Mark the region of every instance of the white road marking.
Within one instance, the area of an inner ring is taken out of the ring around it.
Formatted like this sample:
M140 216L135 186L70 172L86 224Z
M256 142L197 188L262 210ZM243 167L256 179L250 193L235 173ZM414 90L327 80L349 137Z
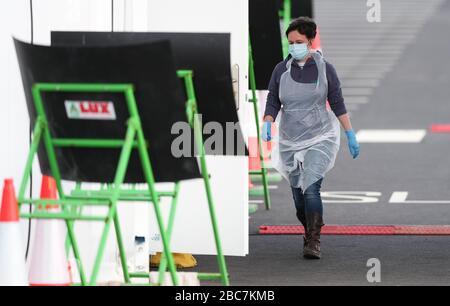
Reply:
M369 102L369 98L366 96L350 96L345 98L345 104L367 104Z
M353 55L355 60L357 59L361 60L363 57L366 58L372 56L370 55L384 56L401 55L403 52L403 50L372 50L366 49L368 50L361 50L357 52L352 52ZM348 57L350 52L348 51L350 50L336 50L333 52L329 53L328 54L327 49L322 52L325 56L325 58L340 57Z
M369 44L365 45L334 45L330 44L326 49L325 46L327 46L327 43L323 43L324 52L327 52L332 53L332 51L335 51L344 50L348 51L348 54L351 54L356 51L362 51L360 50L366 51L374 49L374 46ZM402 52L405 48L405 46L399 45L382 45L384 46L376 47L376 49L384 51L392 51L392 50L396 51L401 50Z
M358 54L351 56L347 54L337 55L332 54L327 57L328 60L339 60L346 63L354 63L358 61L364 60L367 61L367 57L370 57L369 61L373 63L383 62L382 63L391 61L394 59L399 58L399 55L386 57L386 55L372 54L368 54L369 52L366 53Z
M443 200L438 201L434 200L407 200L408 194L408 192L402 192L396 191L398 192L393 192L393 193L389 201L389 203L400 204L450 204L450 200L447 201Z
M330 191L326 192L320 192L324 203L330 203L353 204L357 204L378 203L380 198L382 194L380 192L366 191Z
M346 87L378 87L380 82L379 79L354 79L344 78L346 79L341 79L341 84L342 84Z
M342 35L343 33L347 33L344 35L359 34L367 33L372 34L378 34L382 33L385 34L389 34L393 27L391 24L391 28L385 27L375 27L371 26L367 27L360 24L355 28L354 26L353 28L349 25L343 26L338 23L331 23L327 24L319 21L319 25L321 28L328 27L327 31L320 31L325 36L329 36ZM422 27L422 25L418 25L417 27L413 27L410 23L407 28L398 28L394 29L394 34L398 35L403 33L407 35L411 35L413 33L417 33Z
M277 185L268 185L269 190L275 190L279 188L279 186ZM263 189L263 185L259 185L253 184L253 188L251 189L255 188L259 189Z
M341 44L353 46L362 45L367 45L367 44L371 45L375 42L380 41L390 46L397 46L401 47L405 43L415 39L415 36L408 35L402 36L392 36L394 37L383 35L378 35L372 37L348 38L344 37L344 38L339 37L339 36L327 39L327 44Z
M375 62L366 61L363 63L359 63L359 64L352 62L348 62L336 63L335 67L336 66L341 67L341 68L350 66L351 67L357 66L359 70L360 69L363 70L364 68L373 70L371 71L389 70L392 66L390 62L389 64L390 59L389 58L383 63L373 63Z
M351 115L350 111L354 111L358 110L359 106L358 104L347 104L346 102L346 109L348 112L350 117Z
M373 129L362 129L357 132L356 137L360 143L420 143L426 135L426 130L421 129L419 130L405 130Z
M343 87L342 89L344 97L344 98L347 96L358 96L371 95L373 92L373 88L362 88L354 87L356 88L350 87Z
M343 76L340 78L344 79L349 78L368 79L380 78L385 74L378 72L370 72L368 71L364 72L356 71L358 72L354 72L346 71L348 72L342 71L341 72L340 70L339 75Z

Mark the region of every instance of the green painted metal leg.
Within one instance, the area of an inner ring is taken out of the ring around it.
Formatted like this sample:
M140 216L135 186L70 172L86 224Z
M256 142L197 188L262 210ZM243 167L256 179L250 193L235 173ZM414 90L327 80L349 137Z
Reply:
M67 256L69 257L71 245L70 236L69 238L68 232L66 238L65 243L65 247ZM71 213L76 211L77 208L75 207L71 207Z
M172 253L171 252L168 239L167 240L166 230L159 206L159 196L155 189L154 182L155 184L153 173L149 156L146 148L146 144L143 132L140 126L140 122L134 122L135 125L138 126L137 131L138 144L138 148L145 178L146 178L149 190L152 200L161 236L163 247L164 253L167 259L168 265L169 270L171 275L173 285L176 286L179 284L177 276L176 269ZM132 93L128 92L129 99L134 100Z
M97 281L97 278L99 273L102 260L110 228L113 214L111 213L106 222L100 239L100 245L99 245L91 276L89 285L91 286L95 286ZM112 213L113 212L115 213L115 208L110 208ZM117 204L115 203L112 205L114 206Z
M68 229L68 231L65 244L66 252L67 256L69 256L70 250L71 245L72 247L71 241L69 235L70 230L73 234L74 232L74 221L72 221L66 226L71 226L71 230ZM70 213L77 213L81 215L83 207L82 206L78 207L79 206L72 206L74 207L70 207ZM74 252L74 256L76 256L75 254L75 250Z
M270 210L271 208L271 202L270 198L268 182L267 175L267 170L266 168L262 168L262 180L264 191L264 199L266 207L266 210ZM264 165L261 166L264 167ZM263 165L263 162L262 163Z
M131 283L130 277L128 269L126 256L125 249L123 241L120 223L118 214L116 213L114 217L114 222L116 237L117 242L120 256L123 274L125 283L127 284Z
M291 14L292 16L291 9L291 0L284 0L284 4L283 21L284 28L282 32L286 31L291 21ZM289 44L287 39L283 34L282 43L283 55L285 59L288 56L289 52Z
M178 181L175 185L174 191L174 195L172 199L171 208L169 216L169 219L167 227L167 238L169 242L170 243L172 235L173 226L175 218L177 205L178 203L178 198L180 186L180 184ZM159 273L158 282L160 285L164 283L165 272L167 268L167 261L164 255L164 253L162 253L159 268Z
M267 170L264 158L265 158L263 149L263 145L261 137L259 122L259 117L258 104L257 106L258 101L256 96L256 92L253 92L253 101L256 123L257 129L257 133L258 147L260 159L261 169L262 182L264 190L264 199L266 210L270 210L271 208L271 203L268 183Z
M23 200L25 197L25 191L27 187L29 178L31 173L33 161L38 149L41 140L45 125L40 115L36 120L33 135L33 139L27 159L19 190L18 203L19 201L19 212Z
M229 286L229 278L226 264L222 249L217 220L212 194L209 177L209 173L207 167L205 150L203 145L202 136L202 132L198 120L194 120L194 133L196 133L197 144L201 153L200 158L201 170L204 182L208 202L208 206L213 230L217 253L217 258L223 286Z
M197 108L195 90L193 82L193 76L192 71L185 71L183 72L179 71L179 76L184 78L187 95L189 100L187 113L190 124L193 125L194 131L194 138L197 150L200 154L201 170L205 186L210 214L214 235L217 253L217 258L221 277L223 285L229 285L229 278L224 255L223 255L221 243L220 239L212 194L210 186L209 175L206 163L205 155L205 149L203 143L203 137L201 124L195 115L197 112Z
M211 217L212 226L213 228L216 246L217 252L217 257L219 268L221 274L222 284L225 286L229 286L229 277L225 260L222 249L218 228L216 215L214 205L212 201L210 186L209 179L205 181L205 187L208 191L207 192L209 200L208 199L208 204Z
M219 268L221 274L222 284L225 286L229 286L229 278L226 264L222 249L217 222L217 220L214 205L212 198L211 190L210 185L209 178L207 173L203 172L205 187L207 191L208 203L214 235L217 252L217 257Z
M262 145L262 141L261 136L259 120L258 101L256 93L256 83L251 43L249 46L249 57L250 61L249 65L250 67L249 71L250 75L250 83L252 94L252 100L255 118L259 154L260 156L261 170L262 180L264 191L264 198L266 210L270 210L271 206L267 175L267 169L265 165L264 157L264 153Z
M174 286L178 286L178 279L176 273L176 269L172 253L171 252L169 245L169 241L165 231L166 230L164 226L163 219L160 210L159 204L159 200L154 200L153 202L156 216L159 227L162 242L163 246L163 255L167 260L169 270L171 274L172 280L172 282Z
M73 222L74 221L66 220L66 224L68 237L68 240L72 248L77 265L78 270L79 272L80 280L82 285L85 286L87 285L87 280L84 269L82 263L81 256L79 250L78 244L75 236ZM67 254L69 254L68 251Z
M117 202L119 198L120 194L120 187L124 180L133 145L134 140L136 133L136 128L131 119L130 118L129 125L127 131L124 145L122 149L114 181L114 186L110 209L105 224L101 238L100 243L98 250L91 277L90 285L95 285L100 268L101 263L106 245L111 223L115 219L117 212ZM121 228L116 228L116 233L118 229Z

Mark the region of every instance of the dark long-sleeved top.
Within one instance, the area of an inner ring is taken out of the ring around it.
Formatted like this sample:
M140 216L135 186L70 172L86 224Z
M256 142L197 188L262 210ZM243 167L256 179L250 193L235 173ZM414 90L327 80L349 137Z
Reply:
M281 108L281 102L279 98L279 85L282 74L287 71L286 63L290 60L291 56L290 56L278 64L273 71L269 85L269 89L264 116L271 115L275 120ZM340 82L335 69L330 63L326 62L326 72L328 84L328 99L331 109L337 117L347 113L341 88ZM314 59L310 58L306 62L301 68L295 60L292 62L291 75L296 82L305 83L313 83L317 82L318 76L318 70Z

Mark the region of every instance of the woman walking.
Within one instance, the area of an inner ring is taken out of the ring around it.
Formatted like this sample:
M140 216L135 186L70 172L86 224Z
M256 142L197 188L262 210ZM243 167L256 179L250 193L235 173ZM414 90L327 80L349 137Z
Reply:
M312 42L316 35L317 26L313 20L307 17L301 17L293 20L286 32L289 43L289 56L275 67L271 79L264 117L264 125L262 131L262 137L266 142L271 140L271 126L280 111L279 134L278 139L274 139L277 144L272 155L273 165L290 183L297 212L297 217L305 229L303 256L310 259L320 259L320 235L323 224L323 207L320 192L321 185L326 173L333 168L340 144L340 123L344 129L347 137L349 150L353 158L357 158L360 149L345 106L339 80L335 68L323 58L320 52L311 49ZM326 100L330 103L331 110L327 109Z

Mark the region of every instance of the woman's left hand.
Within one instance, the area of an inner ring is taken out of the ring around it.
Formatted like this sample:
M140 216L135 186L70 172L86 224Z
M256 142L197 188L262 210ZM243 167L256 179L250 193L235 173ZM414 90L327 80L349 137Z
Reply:
M265 121L263 125L261 139L266 142L271 141L272 137L271 132L271 122L267 121Z
M356 136L353 130L347 130L349 131L345 131L347 138L349 150L353 158L354 159L355 159L359 156L360 150L360 146L356 138Z

